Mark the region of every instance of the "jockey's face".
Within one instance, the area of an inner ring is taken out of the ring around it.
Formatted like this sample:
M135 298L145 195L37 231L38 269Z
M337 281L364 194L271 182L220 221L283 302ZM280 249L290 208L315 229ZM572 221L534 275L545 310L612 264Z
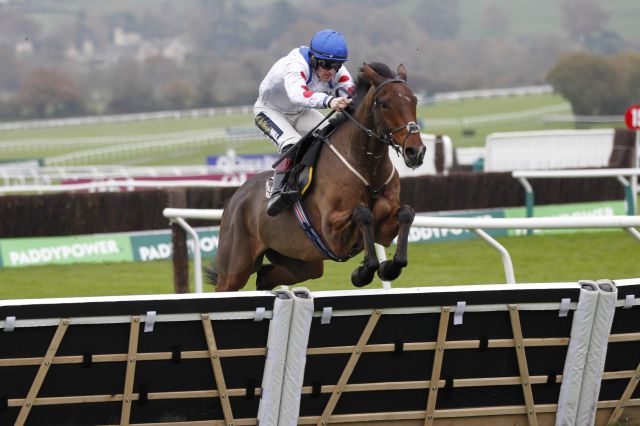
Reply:
M333 68L328 69L328 70L322 67L323 66L318 66L316 70L316 72L318 76L322 81L327 82L329 81L335 76L336 72Z
M316 72L320 79L326 82L331 80L339 70L342 65L342 61L334 61L323 59L317 59Z

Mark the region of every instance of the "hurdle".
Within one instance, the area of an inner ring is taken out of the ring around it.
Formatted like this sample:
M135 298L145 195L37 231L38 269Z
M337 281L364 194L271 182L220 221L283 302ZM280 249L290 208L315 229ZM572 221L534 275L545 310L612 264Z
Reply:
M640 307L640 277L623 280L583 280L571 282L309 292L306 288L281 288L276 291L0 301L0 424L7 425L314 425L336 424L413 425L482 424L511 425L596 424L640 421Z

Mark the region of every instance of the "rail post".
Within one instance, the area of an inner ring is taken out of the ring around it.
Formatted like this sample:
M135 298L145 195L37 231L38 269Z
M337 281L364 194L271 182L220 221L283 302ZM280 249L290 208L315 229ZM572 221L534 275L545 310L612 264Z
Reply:
M179 223L172 219L170 223L172 234L173 268L174 274L174 287L175 293L189 293L189 274L188 255L186 239L186 230L182 228ZM168 205L177 208L186 208L186 192L183 190L172 190L168 192Z

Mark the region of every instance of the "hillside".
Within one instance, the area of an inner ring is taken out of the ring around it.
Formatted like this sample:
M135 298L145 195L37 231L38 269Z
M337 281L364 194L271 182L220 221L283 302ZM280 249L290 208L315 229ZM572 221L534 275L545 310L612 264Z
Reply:
M61 0L20 1L4 0L0 9L0 101L28 100L20 91L35 78L48 80L69 78L74 94L91 103L67 114L140 111L157 109L249 104L253 102L259 82L273 62L292 48L307 43L314 31L328 27L342 31L349 42L352 71L365 61L384 61L393 68L399 63L406 64L414 91L430 93L443 91L518 86L544 83L548 72L562 56L575 51L609 55L626 52L640 52L640 33L636 29L640 3L633 0L518 0L453 0L445 2L434 0L371 0L349 1L328 0L317 4L299 0L230 1L170 0ZM13 103L0 108L0 117L18 119L49 114L46 110L33 112L21 104ZM34 70L62 71L63 75L39 74L33 77Z

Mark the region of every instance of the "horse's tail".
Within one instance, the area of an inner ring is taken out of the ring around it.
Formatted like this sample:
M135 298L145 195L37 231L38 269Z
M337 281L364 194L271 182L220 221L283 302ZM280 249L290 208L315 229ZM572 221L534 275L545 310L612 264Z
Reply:
M206 283L212 285L212 286L216 286L218 278L218 272L215 266L215 260L212 260L210 266L207 266L203 267L204 275L204 279Z

